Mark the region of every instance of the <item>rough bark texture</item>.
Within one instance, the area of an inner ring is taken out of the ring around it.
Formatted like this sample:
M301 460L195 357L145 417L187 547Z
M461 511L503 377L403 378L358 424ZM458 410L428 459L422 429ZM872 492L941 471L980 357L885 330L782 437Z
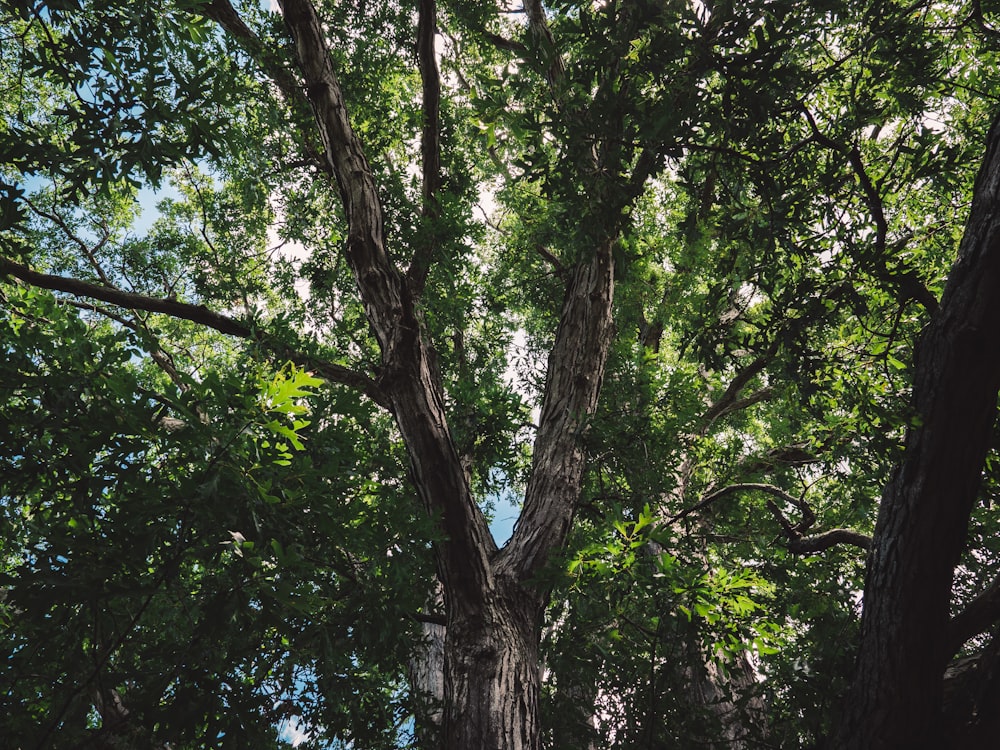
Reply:
M567 537L585 466L581 438L596 406L612 334L613 258L614 231L574 268L563 305L549 369L522 518L508 546L498 551L470 488L447 423L441 382L415 301L425 279L427 258L418 259L409 283L390 260L385 243L382 208L371 171L359 141L351 127L318 16L309 0L283 0L282 8L323 146L328 171L335 176L350 226L346 254L382 355L381 391L385 393L409 453L414 483L429 515L440 520L444 540L435 546L438 573L444 592L447 627L445 645L444 746L457 749L531 750L540 747L538 649L543 611L549 593L531 586L529 581ZM425 6L423 31L427 34L432 6Z
M746 652L741 652L728 661L723 671L715 660L708 658L699 642L696 629L692 629L684 636L685 663L681 669L687 687L684 699L693 716L709 720L708 732L696 740L698 747L707 750L747 750L761 746L761 739L767 735L767 706L759 695L759 682L755 669Z
M438 581L429 597L427 609L430 614L421 624L422 641L412 653L408 667L408 676L415 704L414 719L418 747L425 748L439 747L443 729L445 689L444 680L446 627L437 614L444 606L442 587Z
M501 558L500 567L511 572L517 580L528 581L545 563L549 552L562 546L566 538L580 491L584 468L584 453L581 439L596 408L612 333L612 304L614 288L613 240L606 240L589 262L580 262L575 269L563 305L555 342L548 361L546 385L533 455L532 469L526 490L524 507L514 533Z
M538 653L541 611L533 607L532 598L515 582L504 577L478 612L468 617L449 617L446 636L444 737L446 748L493 748L507 750L526 750L541 747L539 709L540 679Z
M912 748L948 746L939 734L943 674L950 654L948 619L953 570L963 549L970 511L978 490L995 416L1000 374L1000 170L1000 126L996 122L989 133L985 160L976 182L970 218L939 308L917 346L913 401L920 421L908 433L904 460L884 491L867 572L861 639L856 676L847 700L837 748Z

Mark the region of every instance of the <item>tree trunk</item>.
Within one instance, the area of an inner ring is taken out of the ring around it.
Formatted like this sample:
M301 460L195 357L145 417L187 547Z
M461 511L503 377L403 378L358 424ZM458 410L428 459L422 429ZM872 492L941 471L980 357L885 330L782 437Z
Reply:
M550 554L564 545L581 486L585 463L581 442L587 419L595 410L612 333L612 303L614 283L613 240L602 242L588 262L578 263L569 282L549 363L538 434L534 446L532 470L520 519L509 544L490 558L491 577L487 588L471 589L472 579L455 577L445 583L447 626L445 657L445 745L448 750L536 750L541 747L539 647L544 610L550 590L532 584L535 575L548 561Z
M538 658L541 611L532 604L537 598L529 595L512 581L499 582L496 594L473 616L449 620L446 639L445 678L446 705L444 727L445 747L451 750L463 748L482 748L486 750L534 750L541 746L539 708L540 675Z
M540 747L538 655L542 616L550 591L530 583L567 539L586 464L582 440L597 402L613 331L614 249L626 206L635 199L657 160L651 155L640 159L627 185L605 184L596 194L593 217L612 217L588 256L576 263L568 280L548 370L523 510L510 542L499 551L472 493L447 422L443 383L434 363L433 346L421 321L417 302L425 274L419 266L409 278L398 271L387 253L383 212L374 178L361 143L351 126L344 99L326 44L322 22L310 0L281 0L283 16L292 38L304 86L325 151L325 171L336 180L350 229L345 254L383 358L379 381L407 449L414 484L429 516L437 520L442 539L434 544L437 570L444 592L447 627L444 658L444 745L450 750L535 750Z
M429 617L421 626L422 642L414 651L408 665L408 677L415 704L414 717L417 746L423 750L433 750L441 746L445 689L444 683L446 627L443 623L430 621ZM443 610L443 592L439 581L435 581L434 587L428 601L427 611L432 614Z
M985 160L976 181L970 218L939 308L916 348L913 398L918 419L908 432L904 460L884 491L867 571L861 639L856 676L848 694L836 748L926 748L946 746L939 734L943 672L951 655L947 630L953 571L963 550L970 512L981 482L981 474L994 423L1000 376L1000 191L1000 119L989 130Z

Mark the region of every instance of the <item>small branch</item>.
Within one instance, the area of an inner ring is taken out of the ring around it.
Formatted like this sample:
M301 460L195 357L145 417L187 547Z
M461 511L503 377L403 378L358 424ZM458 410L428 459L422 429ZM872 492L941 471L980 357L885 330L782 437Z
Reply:
M861 187L863 195L863 201L867 207L875 224L876 230L875 246L868 262L874 275L896 288L908 299L912 298L924 306L928 312L934 313L938 306L937 298L924 286L914 271L894 273L889 270L885 262L889 254L887 246L888 226L881 197L865 167L862 155L857 145L850 147L831 138L821 131L812 115L804 103L800 103L800 107L818 144L845 156L850 164Z
M246 24L228 0L212 0L199 6L195 6L192 10L218 23L252 56L279 88L283 97L289 105L307 105L307 101L293 74L283 68L269 52L262 41Z
M24 197L23 201L34 213L54 223L70 241L77 245L82 251L103 284L110 285L109 280L95 255L107 242L110 235L106 230L97 245L92 248L85 243L69 226L65 219L54 210L48 211L41 209L31 199Z
M778 506L769 497L766 503L769 510L781 526L787 539L787 548L792 552L798 554L809 554L825 550L837 544L849 544L867 550L871 547L871 538L859 532L846 529L836 529L810 536L803 537L801 532L812 525L816 517L803 499L795 497L778 487L773 485L758 483L740 483L727 486L708 495L695 505L668 519L664 525L669 525L711 505L720 499L739 492L757 491L765 493L801 509L805 518L797 525L792 524Z
M535 250L551 265L557 274L562 275L567 271L558 257L541 244L537 243L535 246Z
M199 6L194 6L191 10L217 22L253 58L265 73L277 87L286 105L293 109L303 122L307 122L310 115L309 102L293 74L282 66L276 55L268 49L263 42L246 24L228 0L211 0ZM314 144L308 141L304 144L310 164L330 173L329 165Z
M771 390L766 387L740 400L740 395L751 379L761 372L768 365L775 355L780 344L777 336L767 349L733 378L722 395L712 404L700 418L701 425L694 434L688 435L689 439L696 440L707 435L716 421L722 417L771 397ZM695 458L692 451L688 451L677 472L677 483L674 495L680 499L684 498L695 468Z
M418 299L423 290L434 256L440 245L436 224L440 217L439 193L441 184L440 97L440 75L435 52L435 37L437 29L435 0L419 0L419 11L417 33L417 45L423 100L422 161L423 196L422 217L425 225L429 225L425 240L419 244L406 274L407 282L414 297Z
M190 387L180 376L173 362L172 357L161 348L154 334L142 320L138 322L121 316L106 308L92 303L69 300L68 302L71 306L96 313L134 331L149 336L151 345L147 350L150 356L180 390L187 391Z
M779 348L779 339L776 337L769 347L752 362L735 376L720 398L706 411L702 418L704 425L700 435L704 435L714 422L727 414L737 411L767 398L770 394L770 390L766 388L744 399L739 399L739 395L753 377L759 374L773 359Z
M229 335L254 341L281 357L286 357L298 364L314 370L321 377L359 390L381 406L389 408L388 400L375 381L363 374L329 362L319 361L295 351L286 345L273 339L266 334L232 318L210 311L207 307L126 292L110 287L101 286L75 279L35 272L19 264L0 257L0 275L9 275L33 286L97 300L128 309L162 314L196 323Z

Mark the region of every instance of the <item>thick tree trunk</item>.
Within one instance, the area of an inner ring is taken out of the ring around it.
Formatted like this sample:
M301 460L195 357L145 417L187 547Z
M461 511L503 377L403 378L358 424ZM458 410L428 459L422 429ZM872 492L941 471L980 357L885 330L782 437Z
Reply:
M481 748L492 750L533 750L540 747L539 691L540 683L538 651L541 620L541 613L533 604L537 597L526 594L514 581L499 582L495 595L473 616L449 620L446 639L445 682L446 701L444 731L446 749Z
M686 637L687 663L682 669L688 689L684 697L694 715L709 719L711 734L698 738L697 745L705 750L745 750L760 746L760 742L767 734L766 706L758 694L759 682L747 652L740 652L728 662L724 671L704 653L693 629Z
M443 712L445 692L444 680L446 627L443 623L430 620L431 614L421 627L422 642L412 653L408 667L408 676L415 703L415 730L418 747L424 750L433 750L440 747L444 716ZM436 581L426 609L431 613L441 612L443 606L443 592L440 583Z
M970 511L978 490L995 417L1000 372L1000 190L1000 120L989 132L985 161L976 182L970 218L939 309L917 347L913 399L919 420L907 435L905 459L884 491L867 572L860 649L855 679L847 697L837 748L933 748L948 746L938 734L942 697L942 678L950 653L947 627L953 570L963 549Z

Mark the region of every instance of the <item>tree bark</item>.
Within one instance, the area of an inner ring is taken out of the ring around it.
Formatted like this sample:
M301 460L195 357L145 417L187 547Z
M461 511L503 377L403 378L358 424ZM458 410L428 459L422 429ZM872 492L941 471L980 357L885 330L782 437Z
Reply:
M445 712L444 729L445 747L451 750L462 748L487 748L499 750L531 750L541 747L539 710L540 680L538 652L542 610L534 606L535 597L526 592L514 581L507 579L501 581L481 610L468 616L449 617L445 647Z
M836 748L926 748L947 746L939 734L943 675L951 651L948 624L953 571L963 550L970 512L981 482L981 474L995 418L1000 375L1000 171L1000 119L989 131L985 160L975 184L970 217L939 308L916 347L913 398L917 420L907 433L905 457L884 491L868 565L857 672L847 697Z
M408 451L414 484L429 515L440 522L443 540L434 544L438 575L443 587L446 614L444 746L456 749L534 750L540 747L538 651L544 607L550 591L533 586L530 581L567 538L586 463L581 441L597 402L611 339L614 278L613 247L619 226L609 227L590 254L577 263L569 280L549 365L533 460L521 519L510 542L499 552L473 496L447 422L441 378L433 364L433 350L415 303L425 276L421 270L412 286L393 264L387 252L381 203L362 145L353 130L316 10L309 0L282 0L281 5L322 144L328 173L335 176L349 225L346 256L382 355L381 392L385 393ZM615 211L593 213L621 218L621 206L636 197L629 191L617 190Z

